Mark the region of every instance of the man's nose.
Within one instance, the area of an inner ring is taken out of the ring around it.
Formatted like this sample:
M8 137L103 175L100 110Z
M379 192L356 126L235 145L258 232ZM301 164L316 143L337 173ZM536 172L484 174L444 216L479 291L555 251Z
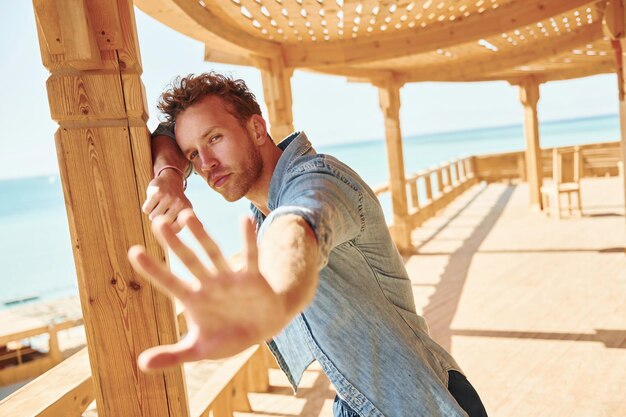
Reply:
M204 171L208 171L212 170L216 167L217 167L219 163L215 157L209 152L203 151L202 150L199 154L201 165L201 169Z

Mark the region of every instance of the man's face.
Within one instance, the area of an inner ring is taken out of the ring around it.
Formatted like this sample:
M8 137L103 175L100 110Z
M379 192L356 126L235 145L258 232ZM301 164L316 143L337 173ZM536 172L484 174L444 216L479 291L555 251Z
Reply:
M186 109L177 117L175 129L176 141L186 158L192 162L195 169L215 191L219 192L227 201L235 201L245 196L261 175L263 163L259 149L254 139L254 132L251 128L243 127L237 119L226 109L226 105L220 97L208 96Z

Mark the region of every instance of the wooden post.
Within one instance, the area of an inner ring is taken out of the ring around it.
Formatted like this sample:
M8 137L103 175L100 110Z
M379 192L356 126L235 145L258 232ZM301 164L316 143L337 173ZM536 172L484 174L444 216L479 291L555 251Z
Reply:
M165 260L165 255L150 232L150 222L140 209L152 172L145 95L140 77L142 71L132 2L128 0L90 2L83 0L33 0L43 65L51 72L47 87L52 118L61 125L55 135L56 145L74 256L98 413L100 417L127 416L185 417L189 415L182 367L151 375L139 371L136 362L138 354L148 347L174 342L179 338L173 303L137 276L127 261L128 247L142 243L153 256Z
M438 193L440 196L443 195L444 191L443 172L443 168L440 166L436 171L437 185L438 189Z
M472 173L470 165L471 163L469 158L465 158L462 162L463 162L463 168L465 173L465 177L469 179L470 178L472 177Z
M452 187L452 179L451 175L450 164L448 163L444 164L442 169L445 174L444 189L445 190Z
M254 61L261 71L264 97L268 111L268 117L270 124L270 128L274 142L278 143L294 131L292 109L292 95L290 81L293 72L293 68L286 68L283 63L281 58L255 58Z
M471 172L472 178L476 178L480 181L480 177L477 166L477 158L476 156L472 156L470 157L469 172Z
M620 133L622 173L621 178L623 183L624 203L626 208L626 70L624 67L624 56L626 52L626 6L623 0L611 0L607 5L603 19L605 32L611 40L615 54L617 67L617 72L619 107ZM626 244L624 248L626 254Z
M465 170L464 161L462 160L457 160L456 165L457 178L459 182L463 182L468 179L467 178L467 173Z
M378 89L380 106L383 112L384 117L387 157L390 176L390 187L392 200L394 240L400 252L407 252L411 247L411 231L408 214L406 184L401 132L399 115L400 105L400 92L401 84L390 78L383 80L377 80L373 83Z
M48 354L49 354L52 360L53 365L56 365L62 361L62 354L60 350L58 338L58 330L56 326L53 325L49 327L49 350Z
M412 207L416 209L419 209L419 198L417 184L418 179L413 180L415 181L411 181L409 186L410 188L411 199Z
M433 198L432 187L432 172L428 171L430 172L424 177L425 182L425 186L426 198L428 203L432 202Z
M526 182L527 180L526 175L526 171L525 156L523 153L519 153L517 160L517 163L518 175L521 182Z
M543 181L541 153L537 112L537 105L539 98L539 84L534 78L530 77L522 82L519 86L519 96L524 108L524 128L526 143L525 159L526 163L526 176L530 191L530 203L531 209L540 211L542 206L540 189Z

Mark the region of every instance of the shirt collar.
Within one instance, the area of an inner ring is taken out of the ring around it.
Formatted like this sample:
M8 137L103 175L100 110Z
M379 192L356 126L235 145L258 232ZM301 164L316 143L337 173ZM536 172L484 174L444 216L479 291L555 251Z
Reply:
M315 153L305 133L300 131L292 133L278 144L277 146L283 151L274 170L270 183L268 198L268 208L274 209L274 202L282 184L285 173L289 170L296 159L307 153Z

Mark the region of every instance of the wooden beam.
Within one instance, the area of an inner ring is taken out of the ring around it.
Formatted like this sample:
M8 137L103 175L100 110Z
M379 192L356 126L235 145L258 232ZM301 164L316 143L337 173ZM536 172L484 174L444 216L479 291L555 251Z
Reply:
M254 62L261 72L264 95L264 98L267 106L271 132L273 140L278 143L283 139L294 131L292 108L292 94L290 81L294 71L285 67L281 59L270 59L259 57L255 57Z
M239 55L247 56L251 53L266 57L275 57L280 55L281 49L277 43L253 35L246 32L239 27L231 23L232 19L221 11L223 6L219 2L190 0L138 0L134 1L140 9L149 14L166 25L180 32L211 46L217 42L217 49Z
M400 108L400 92L401 84L392 78L375 84L378 89L380 106L384 116L387 157L390 177L390 187L392 200L393 220L392 235L398 249L402 254L408 252L412 249L410 219L408 213L408 207L401 131L399 114Z
M78 1L66 0L55 0L57 10L58 24L64 48L63 51L68 65L78 69L97 69L101 67L101 61L100 52L95 38L87 9L85 0Z
M251 51L238 45L221 38L213 33L206 30L200 23L193 19L183 10L174 3L173 0L134 0L134 4L142 11L163 24L182 34L199 41L210 48L222 51L228 51L229 54L236 55L243 57L248 57Z
M616 64L612 57L607 59L598 60L594 64L588 65L572 66L571 68L559 69L552 69L534 72L528 72L524 73L521 71L501 73L486 76L482 81L495 80L507 80L512 84L517 85L529 76L534 78L540 83L545 83L551 81L565 80L586 77L601 74L615 73ZM540 61L536 63L540 66Z
M254 66L254 61L247 55L234 54L229 52L224 52L220 50L216 49L210 45L205 45L204 59L205 61L230 65L250 66Z
M620 145L622 169L622 178L624 197L624 203L626 207L626 69L624 65L626 52L626 31L624 29L626 18L626 7L623 0L611 0L607 9L607 16L605 20L605 26L612 40L611 42L615 53L617 72L619 107L620 129ZM626 244L624 250L626 254Z
M321 67L312 69L306 68L301 69L304 71L329 75L342 76L347 77L349 82L364 82L371 84L383 83L390 78L395 79L399 79L400 74L390 70L382 70L354 67Z
M530 191L530 205L533 210L541 210L542 206L540 189L543 182L541 153L537 112L537 105L539 98L539 84L534 78L527 78L519 85L520 99L524 107L524 130L526 141L526 165L527 171L526 176Z
M566 52L570 52L572 48L591 43L603 37L602 26L599 22L595 24L589 25L573 30L570 34L547 38L540 42L529 42L523 46L512 47L501 52L481 53L465 59L451 61L446 63L419 67L414 70L402 72L403 81L407 82L428 81L463 81L478 78L485 74L504 71L542 59L547 59Z
M623 1L621 0L611 0L607 1L603 16L603 25L606 36L613 40L622 38L626 35L625 24L625 19L626 13Z
M596 2L588 0L570 0L566 1L550 0L526 0L522 1L512 1L480 14L476 13L462 19L457 19L452 22L446 21L430 25L425 28L406 29L400 33L391 33L383 37L359 37L352 39L308 45L296 44L284 46L286 65L293 68L304 67L310 68L324 66L350 65L362 63L368 63L418 54L465 43L501 34L569 11Z
M145 93L140 79L141 64L132 4L129 0L81 2L82 8L64 1L57 1L57 15L46 15L47 8L35 8L39 33L43 64L52 72L47 85L52 116L60 125L55 138L79 287L95 395L99 416L128 416L185 417L189 415L182 368L178 367L160 374L144 374L137 369L136 359L140 352L151 346L175 342L178 338L177 322L172 302L137 275L129 265L126 254L131 245L141 243L155 257L165 259L165 255L150 232L150 222L140 209L152 173ZM64 35L63 49L49 46L48 36L58 29L63 34L79 34L85 39L74 39L72 45ZM98 36L111 36L98 41Z
M63 41L63 37L59 23L60 17L59 19L57 8L54 2L43 0L33 0L33 7L38 28L41 32L41 38L40 42L43 44L45 43L47 51L51 54L62 54L65 50Z
M518 85L529 77L534 79L541 84L551 81L574 79L601 74L606 74L615 73L616 69L615 59L612 56L605 59L598 60L594 63L585 65L568 65L568 68L561 68L532 71L510 70L486 74L457 81L464 82L478 82L501 81L506 81L513 85ZM542 65L542 61L533 61L530 65Z

